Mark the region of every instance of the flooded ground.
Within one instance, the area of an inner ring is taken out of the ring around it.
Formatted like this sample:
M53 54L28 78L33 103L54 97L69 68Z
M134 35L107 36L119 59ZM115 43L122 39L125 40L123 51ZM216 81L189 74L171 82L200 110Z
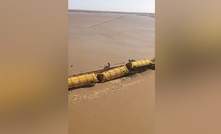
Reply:
M132 77L118 79L102 84L97 84L93 87L89 88L82 88L70 90L68 95L69 103L69 133L72 134L153 134L154 130L154 105L155 83L155 71L150 70L139 74L137 74ZM112 66L118 64L124 64L130 59L153 59L155 56L155 18L141 15L133 14L105 13L75 12L69 12L69 75L103 68L109 62Z

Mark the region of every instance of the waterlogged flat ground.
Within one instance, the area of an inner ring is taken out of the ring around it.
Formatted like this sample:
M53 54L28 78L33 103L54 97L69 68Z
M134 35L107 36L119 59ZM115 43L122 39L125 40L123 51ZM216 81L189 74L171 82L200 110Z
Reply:
M93 13L81 13L69 12L69 55L68 53L69 60L69 74L75 74L88 71L99 69L109 62L112 66L118 63L126 62L130 59L152 59L155 55L155 19L150 17L133 14L127 14ZM71 68L70 65L74 65Z
M83 88L71 90L68 95L69 105L69 133L72 134L154 134L154 105L155 83L155 71L150 70L143 73L127 78L118 79L102 84L97 84L91 88ZM69 12L69 74L74 74L82 72L89 71L101 68L109 62L113 65L123 62L127 62L128 59L152 59L155 54L155 19L150 17L131 14L96 13L85 13ZM74 65L71 68L70 65Z

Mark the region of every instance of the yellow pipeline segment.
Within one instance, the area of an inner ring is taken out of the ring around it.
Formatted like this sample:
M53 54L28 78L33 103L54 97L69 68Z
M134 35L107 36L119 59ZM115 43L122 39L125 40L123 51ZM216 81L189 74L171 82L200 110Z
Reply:
M87 74L75 76L70 76L68 79L68 87L70 88L77 87L85 85L94 83L98 82L98 80L94 73L90 73L92 74Z
M129 73L129 71L126 66L121 66L123 67L119 67L103 72L104 73L99 73L97 76L97 77L100 82L104 82L110 80L120 77L128 73Z
M127 68L130 69L136 68L139 67L147 66L151 64L152 64L154 63L150 60L141 60L137 61L133 61L126 64Z

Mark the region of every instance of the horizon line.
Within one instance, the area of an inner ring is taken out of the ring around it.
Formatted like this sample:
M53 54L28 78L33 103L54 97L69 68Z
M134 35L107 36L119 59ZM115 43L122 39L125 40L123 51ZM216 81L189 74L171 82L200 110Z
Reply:
M126 11L117 11L103 10L94 10L80 9L68 9L68 13L70 11L79 11L92 12L105 12L118 13L135 13L133 14L138 13L146 13L149 14L147 13L155 14L155 12L140 12Z

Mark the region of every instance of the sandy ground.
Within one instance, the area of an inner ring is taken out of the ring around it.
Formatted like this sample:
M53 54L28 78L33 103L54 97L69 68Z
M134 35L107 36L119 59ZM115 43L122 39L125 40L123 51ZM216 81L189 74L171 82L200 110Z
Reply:
M97 84L91 88L82 88L69 91L69 133L72 134L148 134L154 134L154 107L155 71L148 71L143 73L135 75L131 77L119 79L102 84ZM125 62L129 59L152 59L155 55L155 19L147 16L143 16L134 14L104 13L69 12L69 75L101 68L109 62L113 65L120 63Z

